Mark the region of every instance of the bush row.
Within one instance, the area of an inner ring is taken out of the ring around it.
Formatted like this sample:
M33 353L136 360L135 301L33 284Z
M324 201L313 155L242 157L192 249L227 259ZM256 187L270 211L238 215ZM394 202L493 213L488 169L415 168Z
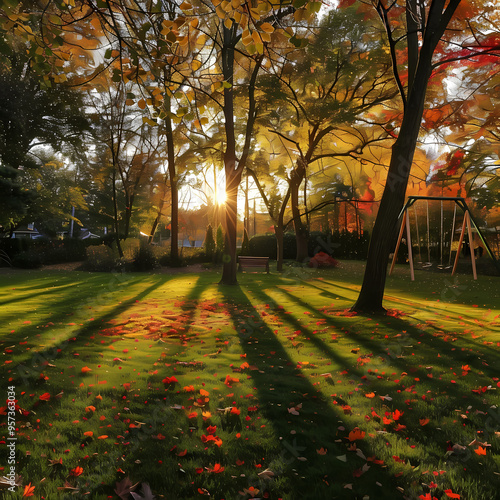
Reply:
M311 232L308 241L308 251L309 257L313 257L317 253L322 251L338 259L366 259L369 240L369 236L367 232L360 235L343 231L344 232ZM251 238L249 242L249 252L251 256L266 256L276 260L277 252L277 244L275 235L257 235ZM296 259L296 241L294 233L289 232L284 234L283 249L284 259Z
M120 259L115 243L110 240L105 243L98 240L81 240L75 239L55 240L0 239L0 249L1 261L5 265L10 261L14 266L24 268L35 268L49 264L85 261L85 268L92 271L107 271L125 269L132 271L147 271L162 266L171 266L179 264L172 262L169 249L147 245L144 241L128 240L122 243L124 257ZM366 259L369 236L365 233L360 236L355 233L338 232L334 233L312 232L308 238L309 258L322 251L338 259ZM276 260L277 246L275 235L256 235L247 241L239 253L254 256L266 256ZM184 247L179 250L180 266L214 261L214 248L209 249ZM284 234L284 259L296 259L296 242L294 233L289 232Z

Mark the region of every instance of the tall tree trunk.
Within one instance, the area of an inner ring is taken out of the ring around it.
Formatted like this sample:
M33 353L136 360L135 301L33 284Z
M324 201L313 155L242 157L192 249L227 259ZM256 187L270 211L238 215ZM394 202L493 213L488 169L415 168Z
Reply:
M277 240L277 272L283 272L284 248L284 216L288 202L290 198L290 189L288 189L284 197L278 216L277 221L275 225L275 232Z
M233 27L229 29L223 26L222 68L225 81L232 85L228 88L224 88L224 101L223 110L225 122L226 148L224 154L224 163L226 183L225 237L225 246L223 260L223 270L220 284L237 284L236 240L237 236L237 192L242 173L237 164L234 113L233 73L234 69L234 49L236 42L236 28L233 23Z
M118 219L119 215L118 210L117 196L116 183L116 170L117 169L113 168L112 179L112 186L113 208L113 221L115 236L115 240L120 258L123 258L124 254L121 245L119 233L119 223Z
M429 63L429 70L413 86L398 138L393 145L388 175L370 242L366 267L362 287L357 300L352 309L357 312L376 313L386 312L382 305L386 277L386 273L389 255L393 248L399 214L404 204L406 189L423 113L427 82L431 72Z
M291 206L297 246L296 260L299 262L304 262L308 256L308 234L306 226L303 224L300 213L299 204L299 189L302 177L296 170L292 174L290 182Z
M179 227L178 186L178 179L176 169L174 142L172 123L170 115L171 109L171 102L170 97L167 92L165 95L165 108L168 112L165 121L165 132L167 147L167 156L169 180L171 195L171 233L170 237L171 245L171 253L170 260L172 265L176 266L180 264L178 239Z
M277 271L282 273L283 269L283 262L284 250L283 246L284 242L284 233L283 224L278 223L274 225L276 241L277 243Z
M241 179L241 175L233 172L231 176L226 176L226 196L225 227L223 261L223 270L220 284L237 284L237 260L236 255L237 251L236 247L237 235L237 197L238 189Z
M395 43L392 37L392 27L384 12L379 11L389 38L396 80L400 88L404 104L404 115L398 137L393 146L387 179L369 246L367 262L361 291L352 310L363 313L380 313L386 311L382 306L388 260L396 236L398 216L404 204L405 194L422 119L428 82L432 72L432 57L437 46L461 0L432 0L426 19L415 17L416 5L415 0L408 0L406 5L407 23L407 34L410 40L408 46L408 97L407 101L398 73L395 52ZM417 21L423 24L422 28L423 38L420 50L417 38L418 34L416 29Z

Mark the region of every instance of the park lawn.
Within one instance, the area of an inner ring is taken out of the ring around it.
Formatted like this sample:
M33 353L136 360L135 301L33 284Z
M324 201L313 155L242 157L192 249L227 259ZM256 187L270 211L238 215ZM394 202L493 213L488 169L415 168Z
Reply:
M209 497L217 499L343 499L452 498L492 500L500 487L500 370L500 279L481 276L476 283L471 277L419 272L412 284L405 267L398 267L387 283L388 316L371 318L349 314L362 278L362 263L346 262L337 270L290 268L283 274L244 273L238 286L217 286L219 275L212 271L195 274L116 274L45 271L12 271L1 275L0 304L3 399L10 387L16 393L16 468L23 486L7 498L21 498L26 486L34 487L33 498L131 498L129 486L135 485L135 498L150 498L148 484L156 498L185 499ZM8 442L7 417L2 418L0 441ZM3 474L8 472L7 461L2 460Z

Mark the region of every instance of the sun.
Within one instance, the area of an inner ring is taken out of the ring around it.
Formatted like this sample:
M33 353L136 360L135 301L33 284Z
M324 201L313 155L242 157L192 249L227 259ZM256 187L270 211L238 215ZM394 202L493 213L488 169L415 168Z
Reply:
M226 194L225 190L218 190L215 197L215 203L218 205L224 205L226 202Z

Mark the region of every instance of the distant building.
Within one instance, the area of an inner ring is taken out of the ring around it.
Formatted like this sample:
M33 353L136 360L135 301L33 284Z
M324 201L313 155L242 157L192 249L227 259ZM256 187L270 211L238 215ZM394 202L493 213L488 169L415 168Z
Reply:
M33 223L26 226L21 226L15 230L14 230L12 234L12 238L17 238L17 239L21 238L36 239L44 236L35 228Z

